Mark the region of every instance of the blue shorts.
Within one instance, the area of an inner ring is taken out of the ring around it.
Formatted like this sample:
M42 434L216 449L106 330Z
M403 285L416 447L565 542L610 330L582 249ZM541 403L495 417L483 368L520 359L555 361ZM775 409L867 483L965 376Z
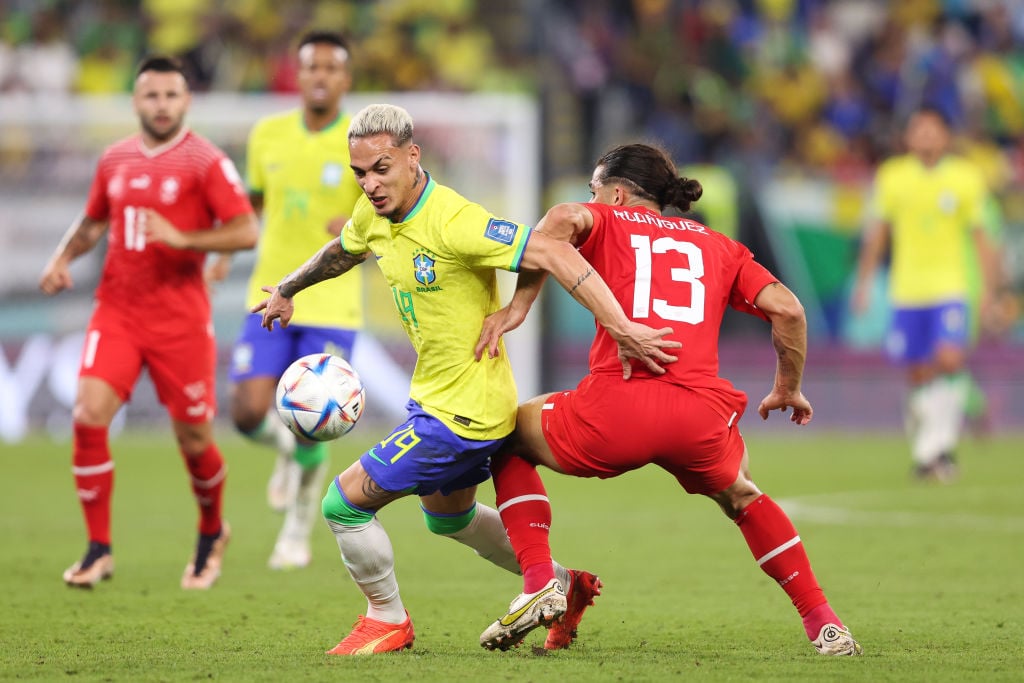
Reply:
M455 434L439 419L425 412L417 402L410 400L407 405L408 417L406 421L394 429L390 435L361 456L360 462L373 481L386 491L410 493L421 496L439 491L444 495L482 483L490 477L489 458L505 443L505 438L485 441L465 439Z
M969 333L968 326L967 308L965 302L950 302L934 306L919 308L894 308L890 330L886 339L886 350L892 360L901 363L917 363L927 361L933 358L939 345L966 347Z
M253 313L245 319L242 330L233 350L229 376L230 380L235 383L257 377L280 377L291 362L298 358L310 354L327 352L350 361L357 332L353 330L337 328L294 325L283 328L276 326L272 333L262 327L262 313Z

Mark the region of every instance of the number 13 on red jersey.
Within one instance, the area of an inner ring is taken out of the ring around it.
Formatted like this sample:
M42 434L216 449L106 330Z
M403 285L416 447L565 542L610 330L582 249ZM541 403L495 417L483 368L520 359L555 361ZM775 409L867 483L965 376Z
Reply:
M648 235L631 235L630 242L635 253L636 269L632 315L633 319L644 319L650 316L651 310L662 319L697 325L705 320L705 285L699 280L704 274L704 263L702 250L695 244L666 237L657 238L652 242ZM652 264L654 255L667 253L672 251L686 255L690 264L688 268L673 267L669 270L672 281L689 283L691 287L691 300L688 306L674 305L663 299L651 299Z

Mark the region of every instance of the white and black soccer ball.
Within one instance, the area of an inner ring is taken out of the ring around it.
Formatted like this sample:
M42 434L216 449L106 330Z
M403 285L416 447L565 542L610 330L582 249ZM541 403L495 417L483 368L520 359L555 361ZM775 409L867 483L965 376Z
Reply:
M317 441L329 441L348 433L355 425L363 411L365 403L365 390L359 376L349 363L337 356L326 353L316 353L299 358L288 367L279 380L276 395L276 410L290 430L298 436Z

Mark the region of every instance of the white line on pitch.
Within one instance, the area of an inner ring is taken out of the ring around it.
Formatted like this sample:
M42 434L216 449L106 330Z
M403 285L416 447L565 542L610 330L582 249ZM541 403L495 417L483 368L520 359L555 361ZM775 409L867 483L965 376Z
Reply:
M1024 518L1011 516L910 512L892 511L869 511L833 506L805 504L796 499L783 499L776 502L791 516L813 522L828 524L911 528L916 527L939 527L1003 533L1024 533Z

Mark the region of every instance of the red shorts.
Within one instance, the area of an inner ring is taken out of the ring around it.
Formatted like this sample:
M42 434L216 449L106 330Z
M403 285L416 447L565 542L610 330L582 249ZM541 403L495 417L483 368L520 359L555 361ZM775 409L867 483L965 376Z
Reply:
M566 473L576 476L608 478L653 463L673 474L688 493L715 494L731 486L738 476L745 447L734 418L731 425L700 396L700 391L656 380L623 380L618 376L588 375L575 390L553 394L542 409L542 426L546 440L557 462Z
M123 401L128 401L143 367L147 368L159 399L174 420L198 424L212 419L216 410L215 378L216 360L216 347L211 323L204 321L184 321L171 334L165 329L158 332L147 330L132 317L101 303L94 312L87 329L79 376L100 378L110 384Z

